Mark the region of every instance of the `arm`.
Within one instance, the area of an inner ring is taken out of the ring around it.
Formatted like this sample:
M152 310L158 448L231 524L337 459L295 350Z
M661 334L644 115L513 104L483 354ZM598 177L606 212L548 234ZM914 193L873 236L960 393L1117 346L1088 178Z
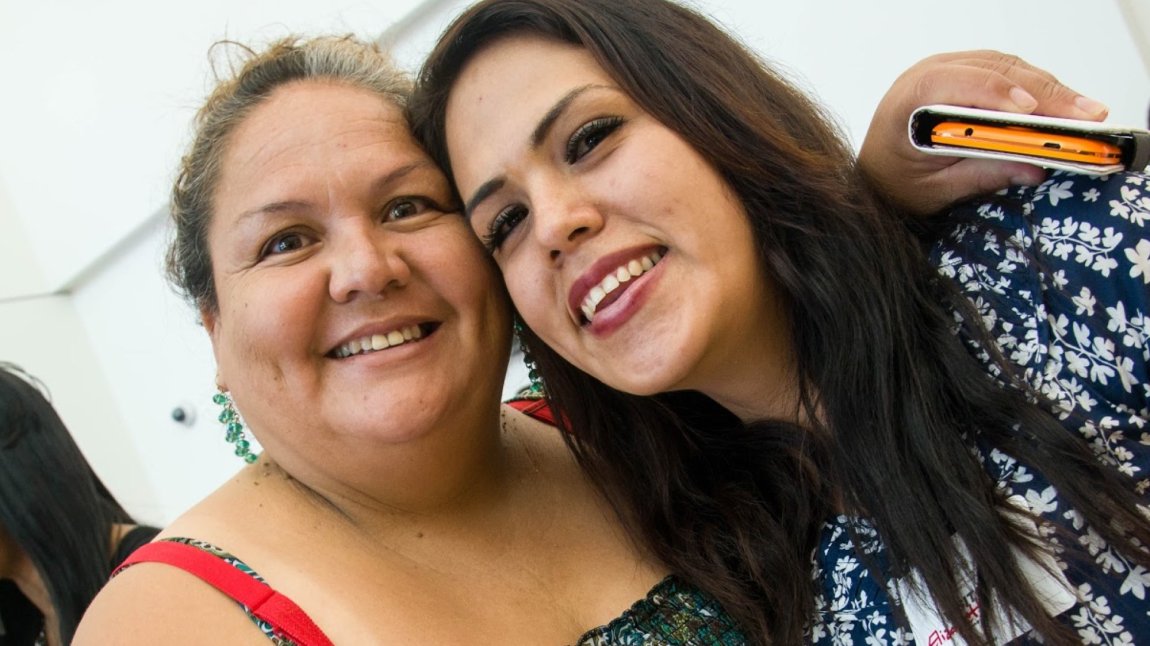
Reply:
M920 215L933 213L957 201L1017 184L1034 185L1045 179L1045 170L1030 164L926 155L914 149L907 139L907 123L911 112L919 106L940 103L1014 112L1101 121L1107 114L1106 106L1078 94L1047 73L1014 56L988 50L936 54L918 62L898 77L877 108L859 155L860 169L899 206Z

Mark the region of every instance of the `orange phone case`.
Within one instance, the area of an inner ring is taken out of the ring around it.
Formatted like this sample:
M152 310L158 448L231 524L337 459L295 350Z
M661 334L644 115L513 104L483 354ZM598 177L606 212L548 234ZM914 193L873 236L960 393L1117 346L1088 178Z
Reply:
M1100 165L1120 163L1122 151L1115 145L1102 141L1079 136L1067 135L1040 131L1018 126L992 126L983 124L943 121L934 126L931 131L931 141L935 144L1007 152Z

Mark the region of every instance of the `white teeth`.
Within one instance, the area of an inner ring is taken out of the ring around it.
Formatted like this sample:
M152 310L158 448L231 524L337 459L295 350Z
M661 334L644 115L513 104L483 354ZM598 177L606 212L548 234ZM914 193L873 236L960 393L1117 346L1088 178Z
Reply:
M620 282L613 273L604 278L601 284L605 294L612 292L620 286Z
M620 285L640 276L654 267L662 259L662 253L652 252L641 258L631 260L603 278L600 283L590 290L581 304L581 310L585 318L589 321L593 318L597 307L607 295L620 287Z
M422 338L422 331L418 325L414 325L391 331L386 334L376 334L353 340L337 348L333 353L336 358L344 358L359 354L364 354L396 346L406 342Z

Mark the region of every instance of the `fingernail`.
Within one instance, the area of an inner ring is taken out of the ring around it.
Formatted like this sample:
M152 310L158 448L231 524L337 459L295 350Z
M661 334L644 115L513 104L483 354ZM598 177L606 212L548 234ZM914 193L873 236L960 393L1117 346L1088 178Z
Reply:
M1018 107L1020 111L1028 113L1035 109L1038 104L1037 100L1029 93L1020 87L1016 86L1009 91L1010 100Z
M1096 115L1103 114L1108 112L1108 107L1104 104L1084 96L1078 96L1075 100L1076 107L1090 115Z

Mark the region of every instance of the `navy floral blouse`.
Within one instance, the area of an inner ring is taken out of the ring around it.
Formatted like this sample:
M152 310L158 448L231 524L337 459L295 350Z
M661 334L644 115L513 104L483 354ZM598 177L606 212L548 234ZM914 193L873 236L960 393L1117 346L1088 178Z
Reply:
M956 281L976 306L1006 359L1020 366L1028 382L1054 402L1066 427L1089 443L1101 461L1134 478L1143 496L1150 487L1150 381L1147 374L1150 352L1150 176L1128 172L1103 178L1055 173L1039 187L1011 189L1002 199L979 206L976 213L995 227L960 225L933 249L931 259L942 274ZM1092 568L1073 568L1056 561L1066 580L1053 612L1076 631L1084 644L1150 644L1150 573L1107 546L1042 477L1002 453L990 449L982 457L990 473L1012 500L1071 532L1093 558ZM893 607L913 610L919 606L898 581L885 586L873 578L859 554L868 554L875 563L883 563L883 542L862 520L848 533L849 518L838 517L827 524L813 559L818 613L808 630L808 643L869 646L905 644L948 646L962 642L945 627L928 622L907 625ZM1017 631L995 637L999 643L1036 644L1038 639Z

